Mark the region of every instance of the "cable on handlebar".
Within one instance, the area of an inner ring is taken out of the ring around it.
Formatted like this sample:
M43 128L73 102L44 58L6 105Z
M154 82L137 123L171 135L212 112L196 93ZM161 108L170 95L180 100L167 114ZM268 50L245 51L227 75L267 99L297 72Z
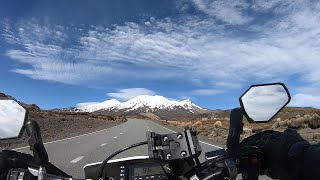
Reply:
M149 143L146 141L143 142L137 143L126 147L119 150L112 154L107 158L103 161L99 168L98 173L97 179L98 178L99 180L102 176L103 171L108 161L114 157L115 156L129 149L143 145L145 145Z
M191 169L184 174L184 176L190 176L190 174L196 174L194 173L199 172L211 166L211 165L224 160L226 159L233 158L241 157L245 155L248 155L254 153L262 153L260 150L253 146L247 148L254 148L250 150L252 151L247 151L248 149L247 150L243 152L235 153L230 154L218 157L214 159L209 160L202 163L198 166L196 166Z
M217 162L222 161L226 159L235 157L237 155L235 154L233 155L228 155L217 157L219 158L212 159L202 163L198 166L196 166L185 173L185 175L189 175L195 172L196 171L201 171L207 168L213 164Z

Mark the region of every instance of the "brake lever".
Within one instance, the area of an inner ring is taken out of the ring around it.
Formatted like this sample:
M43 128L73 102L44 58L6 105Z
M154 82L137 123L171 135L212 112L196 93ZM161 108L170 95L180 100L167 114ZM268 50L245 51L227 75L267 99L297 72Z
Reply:
M261 167L262 152L258 147L252 146L247 146L245 147L240 148L242 149L238 149L237 153L232 153L220 150L206 153L207 162L206 160L206 162L207 168L218 167L223 168L228 171L226 171L230 179L236 179L238 173L242 173L244 175L242 175L244 179L242 180L257 180L257 179L262 172L263 169Z
M262 159L262 153L259 149L258 147L252 146L246 146L248 147L243 147L241 150L247 153L245 154L247 155L239 157L238 160L238 165L239 173L243 174L242 175L243 180L258 180L259 175L263 174Z

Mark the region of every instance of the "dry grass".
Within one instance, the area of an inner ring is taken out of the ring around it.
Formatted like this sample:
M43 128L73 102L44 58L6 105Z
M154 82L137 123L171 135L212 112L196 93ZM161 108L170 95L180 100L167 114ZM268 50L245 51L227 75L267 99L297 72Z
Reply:
M245 138L255 133L270 129L279 131L283 131L287 128L296 128L301 135L307 140L312 143L320 143L320 128L310 128L310 123L313 124L313 127L320 127L320 117L316 114L306 114L302 117L298 116L294 118L283 120L281 118L277 118L273 121L268 123L260 124L251 124L244 120L244 131L242 135L241 134L241 139ZM227 138L229 125L229 118L219 118L221 119L211 120L185 121L181 122L182 121L165 121L167 125L170 125L182 128L186 127L190 127L192 126L196 127L197 131L200 135L206 136L211 139L212 139L218 143L225 143Z
M112 116L83 112L77 112L57 111L41 110L37 108L30 106L26 106L29 110L28 120L33 120L37 121L40 127L41 131L42 137L45 141L59 139L91 132L111 127L126 121L126 118L123 116ZM27 136L25 130L21 138L9 140L2 140L0 143L1 148L14 145L27 143Z
M222 122L220 121L216 121L213 125L214 128L221 128L222 126Z
M147 118L148 119L158 120L162 119L158 116L152 113L148 112L144 113L140 113L141 116L142 114L142 116Z

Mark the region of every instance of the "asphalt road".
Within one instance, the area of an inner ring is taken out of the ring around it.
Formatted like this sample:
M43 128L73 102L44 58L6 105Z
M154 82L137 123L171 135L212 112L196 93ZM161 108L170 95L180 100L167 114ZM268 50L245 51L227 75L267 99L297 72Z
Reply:
M149 130L161 134L172 133L173 131L151 121L136 119L129 119L127 122L114 127L92 133L87 134L51 142L44 143L49 155L49 161L61 169L74 177L80 178L84 178L84 174L83 169L84 165L91 163L100 162L117 150L129 145L140 142L146 141L146 131ZM114 159L133 156L148 156L146 144L145 146L138 147L122 153L115 157ZM200 161L204 161L204 152L212 151L217 149L220 147L201 141L201 145L203 153L200 157ZM15 149L18 151L31 154L29 147L24 147Z

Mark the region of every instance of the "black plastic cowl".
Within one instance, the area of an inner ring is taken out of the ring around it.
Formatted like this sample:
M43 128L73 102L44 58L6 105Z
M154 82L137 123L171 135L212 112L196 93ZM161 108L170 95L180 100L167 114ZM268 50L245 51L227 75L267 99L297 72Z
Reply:
M35 160L38 164L43 166L44 165L47 163L48 163L48 155L43 143L41 135L40 127L36 121L28 121L25 125L26 130L27 134L29 137L28 141L30 148L33 152L33 153Z
M228 136L227 141L227 146L228 152L232 152L237 151L238 147L239 149L240 140L240 136L243 131L243 118L244 112L243 108L236 108L231 110L230 119L230 124Z

